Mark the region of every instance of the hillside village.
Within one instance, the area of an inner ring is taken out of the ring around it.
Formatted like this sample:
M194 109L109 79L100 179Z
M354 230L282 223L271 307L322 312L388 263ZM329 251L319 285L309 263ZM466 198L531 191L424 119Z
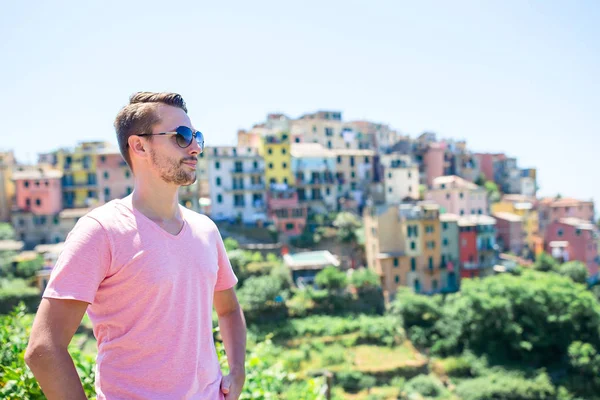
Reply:
M224 236L232 235L241 242L269 244L285 257L297 283L311 283L318 271L331 264L344 269L367 267L379 275L386 298L392 298L398 287L408 286L421 294L459 291L462 279L487 276L503 272L517 265L528 265L544 252L563 262L577 259L587 266L591 280L597 279L599 261L597 249L598 235L593 201L565 197L537 198L537 169L520 166L517 159L503 153L478 153L470 150L466 142L438 138L435 133L426 132L415 138L403 135L389 126L367 121L344 121L339 111L320 111L293 118L280 114L269 114L264 122L237 133L237 146L211 146L208 133L208 146L199 159L196 184L181 189L180 200L182 205L207 215L223 227ZM0 252L10 252L16 262L37 257L43 258L45 267L39 276L42 287L67 235L78 219L94 207L132 193L134 177L117 148L107 142L82 142L71 148L61 148L39 155L37 165L22 165L10 151L0 154L0 220L11 224L15 232L14 240L0 240ZM303 253L318 247L312 237L325 224L330 225L339 213L353 216L359 232L358 251L342 254L322 249L311 256ZM271 233L259 239L244 236L246 231Z

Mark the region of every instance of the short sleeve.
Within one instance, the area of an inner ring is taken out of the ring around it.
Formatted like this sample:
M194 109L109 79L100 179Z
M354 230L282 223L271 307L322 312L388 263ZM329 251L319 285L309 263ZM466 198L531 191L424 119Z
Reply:
M215 287L215 291L221 291L229 289L233 287L238 281L238 280L234 273L229 259L227 255L225 247L221 236L218 230L215 225L216 238L216 242L218 255L218 268L217 279Z
M99 222L92 217L84 216L77 223L67 237L64 248L58 259L56 264L52 271L48 284L43 294L44 298L79 300L92 304L99 286L106 276L111 263L111 249L108 234Z

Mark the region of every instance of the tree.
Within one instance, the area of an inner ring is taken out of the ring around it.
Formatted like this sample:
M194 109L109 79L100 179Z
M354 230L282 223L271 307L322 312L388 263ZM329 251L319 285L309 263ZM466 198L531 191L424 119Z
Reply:
M339 241L343 243L347 243L356 242L357 237L356 232L362 226L361 222L358 217L354 214L349 212L340 212L332 224L338 229L337 233L337 237Z
M339 270L333 266L328 266L317 274L315 278L315 281L319 287L329 290L336 290L345 289L347 285L347 277L345 273Z
M0 240L14 240L15 238L15 232L11 224L7 223L0 223Z
M446 298L443 317L436 326L436 332L440 338L432 350L439 353L461 352L466 348L489 356L494 362L513 361L536 367L562 361L567 355L568 348L573 341L578 340L589 343L597 348L600 344L600 304L583 285L576 284L570 279L554 273L542 273L526 269L521 276L502 274L479 281L467 280L462 284L461 291Z
M585 284L587 281L589 273L587 267L583 262L577 261L571 261L561 265L558 269L558 273L559 273L570 278L575 282Z
M542 252L537 258L534 264L535 270L543 272L558 271L559 263L550 255L548 253Z
M228 237L223 240L226 251L228 252L239 249L239 243L234 239L230 237Z
M350 282L355 288L359 290L369 288L376 288L380 287L380 279L378 275L373 271L367 268L358 268L360 269L353 270L350 276Z
M16 267L15 276L27 279L35 276L37 272L43 268L44 264L44 260L39 254L36 258L29 260L24 260L18 262Z

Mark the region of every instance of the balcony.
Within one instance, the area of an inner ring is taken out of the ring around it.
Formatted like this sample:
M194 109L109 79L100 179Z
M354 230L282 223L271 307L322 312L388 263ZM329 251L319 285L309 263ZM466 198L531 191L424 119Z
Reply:
M241 168L232 168L234 169L230 169L230 173L234 175L244 175L242 174L250 175L254 175L263 174L264 172L264 168L245 168L239 169Z

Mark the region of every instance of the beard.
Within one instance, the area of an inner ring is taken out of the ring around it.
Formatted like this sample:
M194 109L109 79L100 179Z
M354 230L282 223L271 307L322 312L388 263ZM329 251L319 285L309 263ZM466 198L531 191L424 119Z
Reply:
M187 166L183 165L184 160L179 160L158 154L152 150L150 151L151 160L153 164L159 171L161 179L167 183L169 183L181 186L185 186L193 184L196 180L196 171L191 171L187 170Z

